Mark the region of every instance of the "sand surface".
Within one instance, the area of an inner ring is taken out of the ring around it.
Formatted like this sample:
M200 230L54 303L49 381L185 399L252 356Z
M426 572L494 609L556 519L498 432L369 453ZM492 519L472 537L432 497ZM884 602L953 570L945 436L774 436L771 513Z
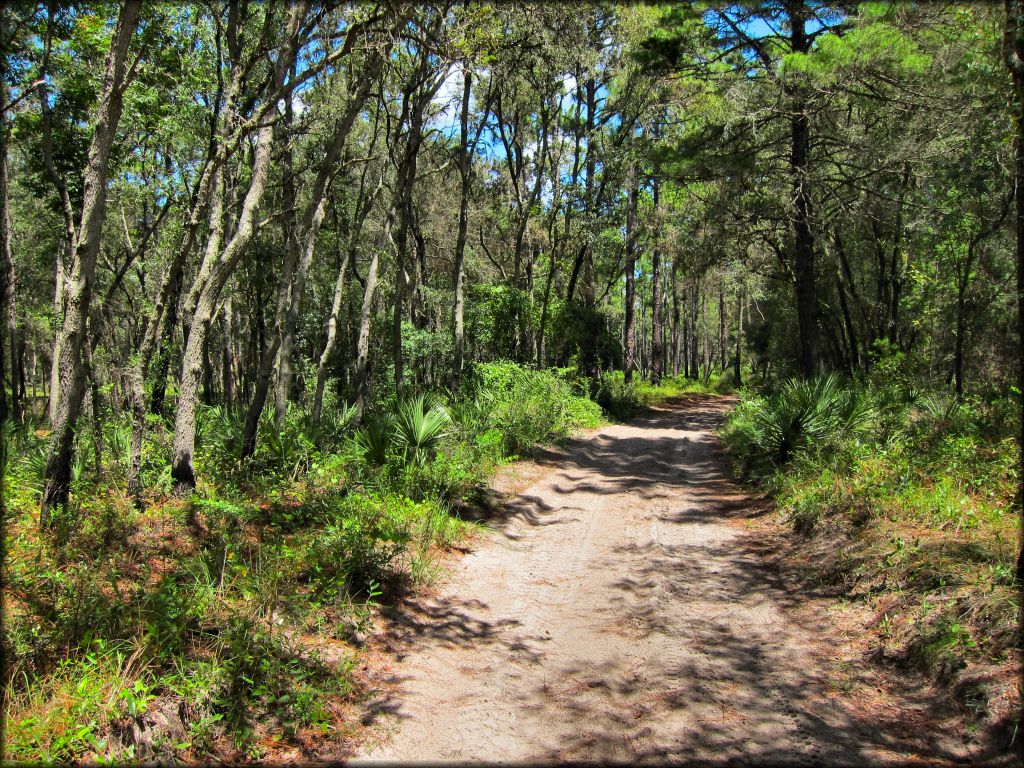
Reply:
M520 494L506 503L468 554L456 560L433 594L415 600L392 615L394 664L363 717L372 735L352 763L584 761L789 764L870 764L944 760L961 756L935 736L874 715L870 707L850 708L830 685L829 645L834 635L827 616L797 610L800 597L789 593L758 550L745 545L752 501L730 481L714 432L730 404L727 398L685 400L657 408L626 425L614 425L571 441L564 449L532 463ZM889 703L912 714L916 702Z

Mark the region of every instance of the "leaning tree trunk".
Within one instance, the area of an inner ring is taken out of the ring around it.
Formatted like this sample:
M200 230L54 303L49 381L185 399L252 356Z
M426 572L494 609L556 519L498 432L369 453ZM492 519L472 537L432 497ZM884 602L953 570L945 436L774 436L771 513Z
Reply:
M203 349L217 306L221 291L233 272L256 228L255 214L264 197L269 169L274 125L268 124L259 129L251 179L243 203L234 234L209 272L209 276L198 290L198 298L193 314L183 357L178 404L176 416L171 473L175 483L175 492L179 494L195 488L196 482L193 460L195 447L196 409L203 370ZM219 207L214 203L212 210Z
M369 362L369 341L373 302L378 281L379 259L380 252L391 239L391 231L394 222L395 206L397 201L393 201L385 218L383 227L377 247L372 250L366 276L357 338L356 361L356 379L357 405L359 417L363 417L369 396L368 386Z
M83 354L88 344L87 323L106 207L106 191L109 155L123 108L128 50L140 11L137 1L122 5L107 57L103 84L95 115L94 129L83 179L83 202L80 223L75 239L75 259L65 283L63 321L55 339L59 357L54 363L59 372L52 428L39 523L43 526L48 524L50 510L57 506L66 506L69 498L75 434L84 396L86 365Z
M339 266L334 290L331 310L327 326L326 342L318 361L317 375L312 414L313 423L319 425L321 419L323 399L328 365L337 344L338 332L338 322L341 312L344 295L344 286L345 274L349 263L355 263L359 241L366 218L372 210L384 183L384 170L374 190L368 195L364 195L366 175L365 169L360 182L360 188L356 203L357 213L354 225L348 235L348 244Z

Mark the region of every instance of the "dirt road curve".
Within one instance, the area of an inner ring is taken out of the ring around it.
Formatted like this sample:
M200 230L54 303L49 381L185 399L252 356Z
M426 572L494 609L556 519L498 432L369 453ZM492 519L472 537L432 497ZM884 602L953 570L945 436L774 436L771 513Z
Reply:
M869 712L855 717L829 687L826 616L819 627L791 620L790 609L798 598L775 584L762 558L745 545L749 500L730 484L713 433L729 403L723 398L662 407L632 422L575 440L491 525L496 529L456 564L436 594L395 616L397 657L392 678L366 713L375 735L354 762L530 762L582 760L788 764L871 764L953 756L925 735L887 732Z

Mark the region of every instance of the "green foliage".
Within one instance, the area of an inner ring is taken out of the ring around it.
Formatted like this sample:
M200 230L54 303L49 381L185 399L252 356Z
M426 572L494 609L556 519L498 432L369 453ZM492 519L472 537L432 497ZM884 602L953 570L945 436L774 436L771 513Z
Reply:
M728 393L732 391L731 375L712 377L706 382L678 377L664 377L657 386L638 377L627 384L621 371L610 371L602 375L594 399L610 417L619 420L629 419L642 409L658 403L670 398L688 394Z
M446 435L445 431L451 423L451 417L444 407L436 403L430 403L424 394L406 399L399 403L395 420L394 440L404 453L407 463L422 465L430 459L437 445Z
M125 715L142 714L151 698L152 683L145 670L133 665L127 647L96 641L80 655L63 660L42 685L24 687L14 693L5 711L7 758L15 761L38 760L48 763L68 762L84 754L91 754L126 759L133 755L129 750L117 748L111 736L111 725Z
M405 549L410 540L408 514L402 514L403 502L392 497L381 497L375 494L350 496L338 499L326 526L311 543L305 559L310 577L321 594L335 595L341 592L355 595L370 590L372 586L393 576L392 565Z
M501 431L506 454L516 454L542 443L567 437L579 429L597 427L601 422L601 408L590 399L581 395L571 382L555 371L537 371L506 361L475 365L474 370L475 379L471 391L478 404L475 416L478 426Z
M375 466L382 466L387 462L388 450L391 444L393 433L393 428L389 420L379 418L370 422L356 433L354 439L354 444L362 453L363 459Z
M807 564L808 578L843 588L864 599L884 601L886 617L877 637L887 654L906 660L948 684L967 666L1002 658L1016 642L1020 613L1012 594L1018 519L1015 510L1019 449L1012 436L1019 427L1017 406L1009 396L986 402L974 397L958 401L944 392L918 388L906 377L899 376L900 355L881 354L880 361L890 372L857 391L855 403L840 382L787 383L766 398L745 390L722 432L738 468L774 494L780 511L815 553ZM780 433L790 418L800 422L792 431L784 464Z
M727 442L746 468L761 468L784 465L805 450L821 451L834 446L841 438L855 435L866 428L875 415L875 405L835 374L813 380L791 379L783 382L774 394L766 398L748 396L724 433Z

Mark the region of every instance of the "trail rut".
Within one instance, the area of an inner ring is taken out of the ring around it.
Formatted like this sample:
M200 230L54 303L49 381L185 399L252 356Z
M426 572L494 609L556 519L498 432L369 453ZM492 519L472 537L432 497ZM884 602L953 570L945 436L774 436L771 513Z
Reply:
M402 761L461 762L627 761L788 764L873 764L923 759L945 761L963 757L938 736L853 712L829 686L828 616L793 618L790 608L799 597L789 593L755 549L745 545L752 501L729 481L714 433L730 401L711 397L656 408L627 425L615 425L569 443L534 483L506 505L489 534L455 564L435 595L417 600L392 615L395 661L364 716L373 733L353 764ZM922 703L899 702L910 711Z

